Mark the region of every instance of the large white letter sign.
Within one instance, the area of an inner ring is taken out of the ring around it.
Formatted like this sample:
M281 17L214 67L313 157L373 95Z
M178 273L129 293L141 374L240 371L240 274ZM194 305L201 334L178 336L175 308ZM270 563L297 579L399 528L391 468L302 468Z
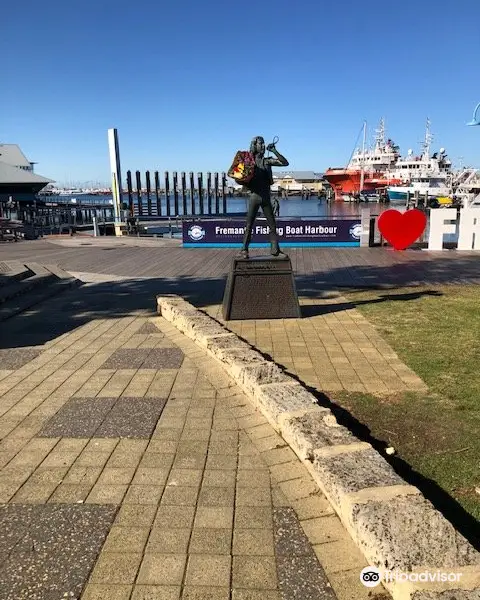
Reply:
M460 210L460 228L457 250L480 250L480 208L470 208Z
M457 208L452 208L448 209L444 208L430 209L430 224L428 246L428 250L443 250L443 238L444 234L452 234L456 233ZM454 223L446 223L446 221L454 221Z

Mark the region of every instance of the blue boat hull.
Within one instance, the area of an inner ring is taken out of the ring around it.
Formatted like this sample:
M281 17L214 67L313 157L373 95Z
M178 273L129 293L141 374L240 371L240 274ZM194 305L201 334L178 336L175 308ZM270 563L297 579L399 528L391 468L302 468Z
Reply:
M387 189L387 193L390 201L406 201L407 199L407 193L398 191L392 191Z

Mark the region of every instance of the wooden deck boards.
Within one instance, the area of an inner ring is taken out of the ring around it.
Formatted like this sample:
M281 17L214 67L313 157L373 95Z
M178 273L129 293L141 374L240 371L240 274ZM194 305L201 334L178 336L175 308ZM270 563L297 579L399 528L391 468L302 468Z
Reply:
M462 283L480 283L480 253L458 251L433 252L414 250L396 252L389 248L374 248L293 248L288 251L300 290L304 286L310 288L314 285L320 288L349 286L356 287L390 285L402 286L415 284ZM124 246L113 240L109 247L98 246L94 240L90 246L79 241L75 248L46 240L38 240L12 244L0 244L0 261L13 260L41 262L59 264L64 270L108 274L132 277L197 279L225 278L232 259L237 250L228 248L185 249L176 245L154 247L154 245ZM264 254L265 250L253 249L251 254Z

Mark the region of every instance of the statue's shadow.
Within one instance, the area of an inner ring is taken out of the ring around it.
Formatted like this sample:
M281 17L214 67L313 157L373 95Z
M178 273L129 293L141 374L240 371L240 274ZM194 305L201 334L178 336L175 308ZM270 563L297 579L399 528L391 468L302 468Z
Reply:
M425 296L432 296L439 297L444 295L440 291L434 290L426 290L418 292L381 295L376 298L365 300L351 301L334 303L316 304L305 304L301 305L301 314L303 318L313 317L355 308L362 305L375 304L386 302L405 301L417 300Z

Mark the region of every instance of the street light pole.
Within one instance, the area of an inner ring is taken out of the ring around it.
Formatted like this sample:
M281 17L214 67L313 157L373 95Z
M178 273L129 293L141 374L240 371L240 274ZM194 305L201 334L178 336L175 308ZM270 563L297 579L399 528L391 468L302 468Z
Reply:
M480 126L480 101L475 108L473 113L473 117L471 121L466 125L471 126Z

